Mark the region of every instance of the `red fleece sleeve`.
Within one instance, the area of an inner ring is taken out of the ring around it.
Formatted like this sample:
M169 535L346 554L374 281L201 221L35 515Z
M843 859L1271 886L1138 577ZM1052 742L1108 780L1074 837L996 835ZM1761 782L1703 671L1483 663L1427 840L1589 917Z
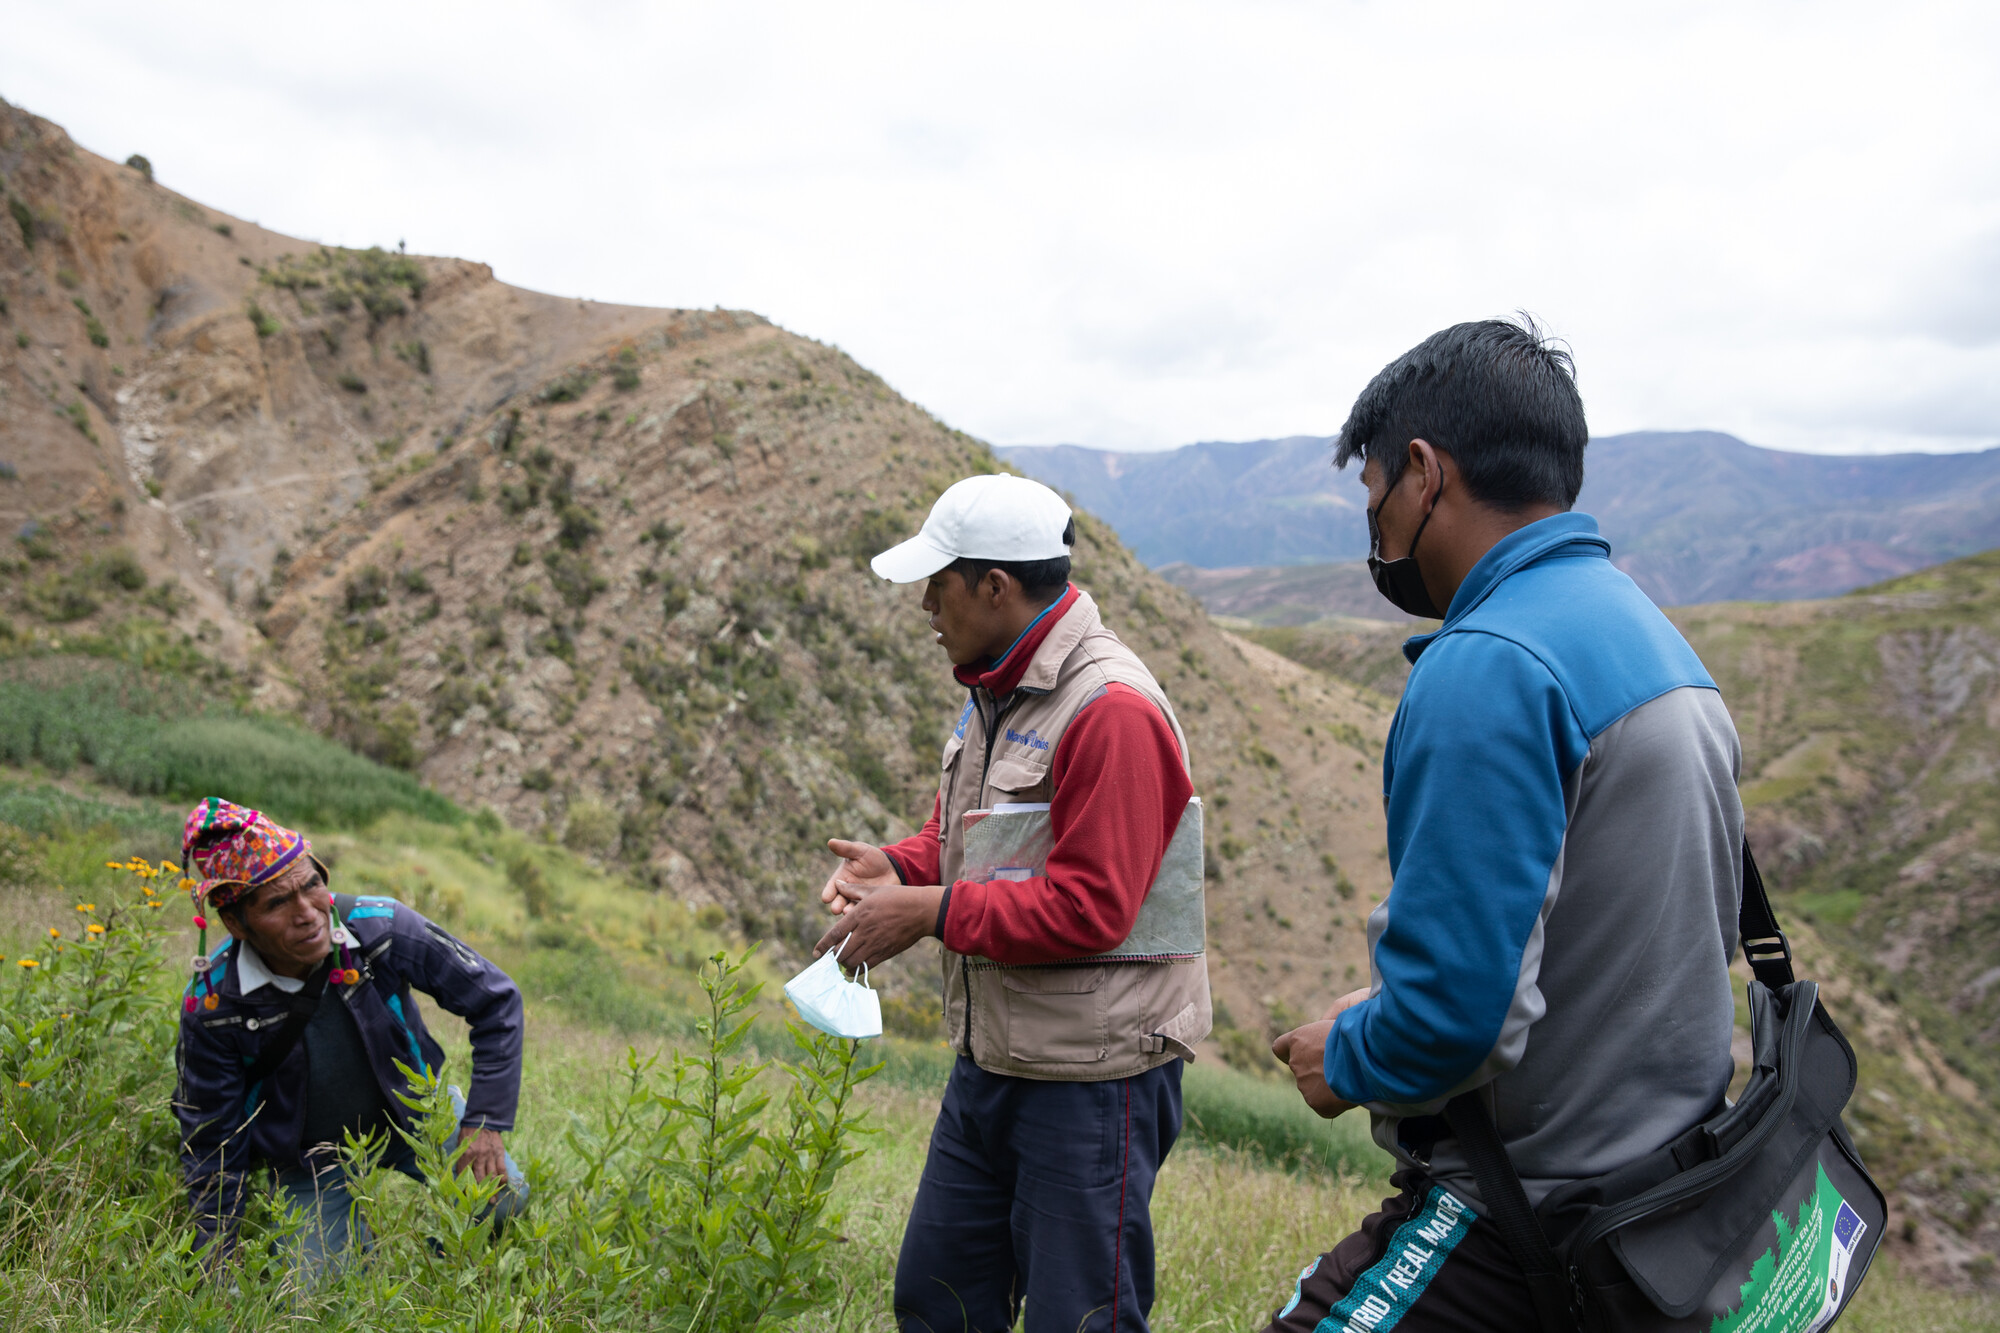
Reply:
M1006 964L1043 963L1101 953L1118 945L1129 933L1193 791L1171 728L1149 698L1115 683L1081 710L1062 736L1054 756L1051 813L1054 841L1044 876L1021 881L960 881L951 886L945 929L946 947Z
M932 885L937 883L940 872L941 850L939 839L941 794L934 801L933 811L928 821L917 834L882 848L904 883L915 885Z

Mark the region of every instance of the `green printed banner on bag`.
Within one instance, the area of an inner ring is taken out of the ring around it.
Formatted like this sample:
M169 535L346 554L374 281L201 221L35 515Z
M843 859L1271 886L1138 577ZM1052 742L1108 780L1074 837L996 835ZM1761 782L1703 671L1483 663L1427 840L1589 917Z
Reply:
M1839 1310L1846 1291L1849 1264L1867 1225L1836 1189L1821 1166L1813 1193L1802 1201L1796 1221L1788 1224L1781 1211L1772 1213L1778 1236L1776 1252L1769 1250L1752 1266L1750 1278L1741 1288L1742 1305L1734 1312L1716 1318L1710 1333L1815 1333L1828 1324Z

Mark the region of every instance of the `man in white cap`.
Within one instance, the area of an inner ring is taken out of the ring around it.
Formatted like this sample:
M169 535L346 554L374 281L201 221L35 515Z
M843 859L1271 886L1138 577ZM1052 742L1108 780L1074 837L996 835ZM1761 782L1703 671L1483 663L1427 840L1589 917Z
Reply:
M844 966L879 965L929 935L943 942L945 1022L959 1057L948 1084L900 1254L893 1299L900 1329L1012 1329L1025 1299L1028 1333L1110 1329L1143 1333L1155 1290L1149 1193L1181 1126L1181 1066L1210 1028L1199 831L1185 740L1163 691L1141 660L1101 623L1093 600L1068 582L1074 525L1069 508L1051 489L1018 476L984 475L957 482L938 499L918 535L875 558L875 573L897 583L924 582L923 609L968 698L945 747L938 801L921 833L884 848L836 839L829 846L843 860L821 893L838 918L817 949L840 948ZM1026 830L1001 865L986 865L995 834L973 828Z

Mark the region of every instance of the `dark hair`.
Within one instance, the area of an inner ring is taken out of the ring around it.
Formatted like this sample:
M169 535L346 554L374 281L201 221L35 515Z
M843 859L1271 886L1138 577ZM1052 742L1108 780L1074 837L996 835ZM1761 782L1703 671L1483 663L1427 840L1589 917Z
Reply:
M990 560L974 557L962 557L952 562L947 569L958 574L969 590L994 569L1002 570L1016 581L1031 600L1048 601L1060 594L1069 581L1072 560L1066 555L1037 561L1013 562ZM1064 530L1062 541L1066 547L1075 544L1075 525L1073 517Z
M1356 459L1377 459L1390 486L1399 481L1408 462L1407 443L1419 437L1454 459L1474 500L1507 511L1542 502L1570 509L1581 487L1588 432L1570 351L1553 343L1528 315L1514 322L1496 320L1462 323L1434 334L1380 371L1356 400L1337 440L1334 463L1339 468Z

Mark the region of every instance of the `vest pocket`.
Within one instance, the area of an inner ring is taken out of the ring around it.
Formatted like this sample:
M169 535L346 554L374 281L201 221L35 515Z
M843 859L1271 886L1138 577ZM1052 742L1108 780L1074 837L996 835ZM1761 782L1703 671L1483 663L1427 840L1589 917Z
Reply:
M1013 754L994 758L987 777L987 787L1015 802L1031 802L1048 801L1052 794L1052 784L1049 779L1050 766L1048 761L1024 758Z
M1104 966L1005 968L998 973L1005 996L1006 1043L1009 1059L1025 1064L1088 1064L1104 1060L1108 1052Z

